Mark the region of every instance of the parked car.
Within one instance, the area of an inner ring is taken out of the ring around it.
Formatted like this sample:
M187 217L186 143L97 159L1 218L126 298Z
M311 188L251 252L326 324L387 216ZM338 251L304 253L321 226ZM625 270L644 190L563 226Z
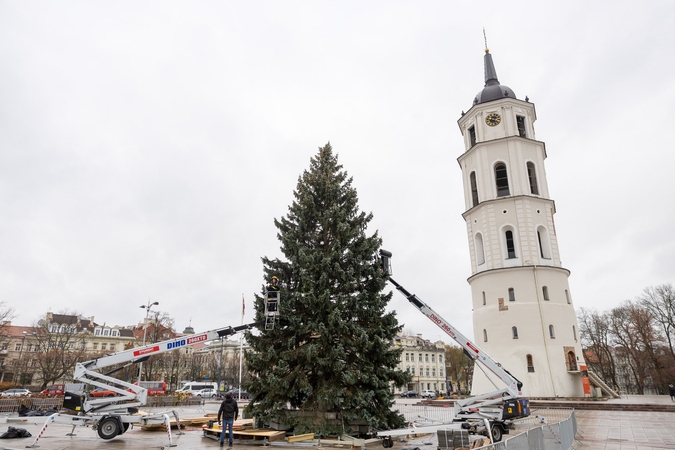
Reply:
M97 388L89 393L90 396L95 397L112 397L117 396L117 393L111 390L103 388Z
M10 389L0 393L0 396L5 397L31 396L31 392L29 390L25 389Z
M85 385L81 383L69 383L67 384L57 384L49 386L49 387L41 392L44 395L48 397L59 397L63 396L66 391L80 394L80 393L84 392Z
M435 391L431 390L423 390L420 395L421 395L422 398L436 398L437 396Z
M416 398L418 395L417 391L412 390L401 393L400 396L402 398Z
M193 395L202 397L203 398L216 398L218 395L217 391L213 389L201 389L193 394Z

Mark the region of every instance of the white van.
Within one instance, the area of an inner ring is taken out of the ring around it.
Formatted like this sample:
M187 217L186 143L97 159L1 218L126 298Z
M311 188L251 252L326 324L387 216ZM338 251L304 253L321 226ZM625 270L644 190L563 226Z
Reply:
M183 393L196 394L196 392L205 389L212 389L218 393L218 383L214 382L201 382L191 381L193 382L188 382L183 385L180 389L175 392L178 393Z

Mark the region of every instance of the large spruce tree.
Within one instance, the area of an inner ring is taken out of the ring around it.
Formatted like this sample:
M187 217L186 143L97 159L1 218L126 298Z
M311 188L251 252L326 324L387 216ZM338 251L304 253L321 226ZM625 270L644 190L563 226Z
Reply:
M400 352L392 347L394 337L401 329L394 313L384 311L392 293L383 294L387 279L373 258L382 243L376 232L369 236L365 231L373 216L359 211L357 193L328 143L311 159L310 167L299 179L287 217L275 221L285 260L262 258L266 280L278 275L281 284L280 317L272 330L246 335L252 351L246 354L249 369L256 375L246 386L252 398L247 412L265 421L279 421L291 426L299 433L310 432L323 436L352 432L353 424L366 424L374 428L400 427L404 422L402 416L390 410L393 399L389 383L399 386L408 381L408 374L397 369ZM263 320L264 302L262 297L256 297L256 319Z

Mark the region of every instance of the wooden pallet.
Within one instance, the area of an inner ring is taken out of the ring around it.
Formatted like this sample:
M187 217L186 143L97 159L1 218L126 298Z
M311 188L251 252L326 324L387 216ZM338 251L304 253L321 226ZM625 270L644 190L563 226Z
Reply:
M233 428L233 438L238 439L239 442L246 441L263 441L267 440L269 442L283 440L285 436L285 432L281 431L267 430L239 429ZM222 429L220 428L203 428L204 437L219 440Z

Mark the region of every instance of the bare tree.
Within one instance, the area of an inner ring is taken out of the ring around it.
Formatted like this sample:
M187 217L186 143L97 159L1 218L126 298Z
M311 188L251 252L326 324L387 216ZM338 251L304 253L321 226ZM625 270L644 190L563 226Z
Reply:
M159 311L153 311L149 321L145 325L145 340L146 344L160 342L175 337L175 333L173 329L174 321L172 317L167 313ZM144 362L142 367L144 380L157 380L163 376L165 365L165 355L154 355L149 358L148 361Z
M73 373L76 362L86 360L86 343L88 332L79 330L77 320L80 316L64 314L59 316L67 319L53 321L51 313L48 313L34 325L35 337L38 347L38 352L35 356L35 361L42 375L42 388Z
M612 343L609 314L606 312L601 313L594 309L589 309L581 307L578 315L581 342L584 348L584 358L590 368L606 382L614 386L618 386L616 363Z
M14 309L10 307L6 306L4 301L0 303L0 344L7 343L8 341L7 333L3 329L16 315Z
M659 286L645 288L643 295L637 298L641 303L652 315L654 319L659 325L665 337L671 356L675 361L675 290L671 284L657 285Z
M470 388L470 379L473 372L473 361L465 355L462 348L450 345L445 345L446 373L450 375L452 379L457 385L457 391L461 390L460 385L461 387L462 382L468 391Z

